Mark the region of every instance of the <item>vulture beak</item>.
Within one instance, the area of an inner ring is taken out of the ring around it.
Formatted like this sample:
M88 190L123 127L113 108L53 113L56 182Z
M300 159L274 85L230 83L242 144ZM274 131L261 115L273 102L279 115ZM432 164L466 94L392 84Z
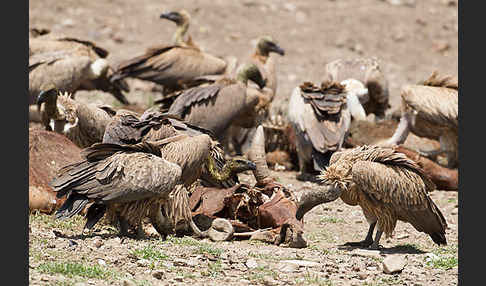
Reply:
M285 54L285 51L281 47L276 44L272 44L270 48L270 51L272 51L282 56L286 55Z
M47 102L49 97L49 96L54 95L58 91L54 88L52 88L50 89L41 91L37 97L36 103L37 105L38 110L40 113L41 105L41 104Z
M175 22L177 24L178 24L182 22L182 18L181 15L177 12L167 12L160 15L161 20L162 19L166 19Z

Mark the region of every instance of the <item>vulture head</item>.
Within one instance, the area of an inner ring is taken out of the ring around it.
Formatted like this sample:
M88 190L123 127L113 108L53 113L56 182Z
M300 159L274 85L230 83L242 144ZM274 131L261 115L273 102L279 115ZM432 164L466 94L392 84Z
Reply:
M190 20L190 16L188 12L186 10L183 10L179 11L174 11L166 12L160 15L160 18L169 20L175 23L178 27L174 35L173 39L174 43L180 45L184 45L183 37L187 31L189 27Z
M235 174L246 171L251 170L256 170L256 164L248 160L241 158L233 158L229 160L227 160L226 165L228 165L228 169L232 171L231 172Z
M267 55L271 52L274 52L282 56L284 56L285 52L270 36L263 36L258 40L257 47L258 52L263 55Z
M236 79L240 81L246 85L248 81L249 80L250 80L256 83L259 87L261 89L266 86L266 81L263 77L260 71L256 65L254 64L246 64L239 68Z
M58 101L58 97L72 97L68 92L63 93L59 91L54 86L50 86L40 92L37 98L37 104L39 111L43 102L45 105L44 113L47 115L48 123L53 130L59 130L55 125L57 124L61 124L64 131L73 127L78 123L78 119L75 108L67 105L60 104Z
M362 104L366 103L369 99L368 90L362 82L354 79L348 79L341 82L342 85L344 85L347 93L347 105L352 117L358 120L366 120L366 113Z
M160 16L161 19L165 19L169 20L173 22L178 26L188 25L190 21L190 17L189 13L185 10L180 10L182 11L173 11L162 13Z

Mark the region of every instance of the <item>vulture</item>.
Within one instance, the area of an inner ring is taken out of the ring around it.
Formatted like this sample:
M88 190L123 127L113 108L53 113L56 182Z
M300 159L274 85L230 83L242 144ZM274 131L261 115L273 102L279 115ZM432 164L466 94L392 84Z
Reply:
M108 55L108 51L91 42L70 37L48 33L46 35L34 37L29 39L29 104L34 104L37 94L51 84L55 85L58 89L66 92L73 93L78 90L101 90L110 93L119 101L124 104L130 104L121 91L130 91L124 80L120 80L114 84L109 80L114 71L106 59Z
M410 131L418 136L440 141L440 150L424 155L436 155L444 152L447 156L447 163L449 168L454 168L458 166L458 131L459 127L458 116L458 81L457 77L449 76L442 76L435 72L427 79L416 85L406 85L401 88L402 105L400 122L395 132L388 141L388 145L398 145L404 143Z
M247 64L240 67L235 78L224 77L208 85L194 87L181 92L170 107L168 113L175 115L194 125L199 126L212 132L216 140L222 140L226 134L227 130L231 124L248 128L256 125L256 115L254 111L259 99L256 94L250 95L247 94L247 87L248 80L253 80L261 89L266 85L257 66L253 64Z
M135 144L146 141L147 142L155 141L181 135L192 137L196 137L205 134L211 136L211 132L195 125L183 121L173 115L156 111L148 110L139 117L129 113L124 115L118 111L107 125L103 138L103 143L120 144ZM197 176L203 186L218 187L230 187L239 183L237 174L248 170L252 170L257 167L253 162L240 158L225 159L224 151L220 147L220 143L212 139L208 157L205 159L201 168L195 168L202 172ZM179 186L172 191L167 203L162 205L166 217L170 218L173 226L176 226L178 221L183 220L192 224L190 213L190 209L183 210L188 206L188 190L191 186L190 185ZM178 163L182 160L192 160L192 155L182 150L176 152L172 152L170 156L165 153L161 156L168 161ZM116 221L116 216L110 215L112 222ZM196 233L199 231L192 226Z
M348 81L343 84L335 81L321 82L321 88L309 82L305 82L293 91L289 101L287 114L290 125L294 131L296 136L296 146L299 164L300 173L297 178L301 180L311 179L308 177L321 170L328 164L331 154L341 148L350 125L352 115L359 114L363 114L363 108L358 99L361 94L365 94L367 91L361 83L357 81Z
M47 130L53 130L64 135L80 148L86 148L93 144L102 142L103 136L107 125L111 119L110 113L105 110L93 104L87 104L74 100L69 92L60 92L55 88L49 88L46 90L42 90L38 96L37 103L39 111L43 104L42 119L44 125Z
M381 70L379 62L376 58L356 58L354 59L338 59L327 64L325 67L324 81L336 81L341 82L345 80L352 79L359 81L368 89L368 93L358 97L367 115L371 113L375 114L378 118L383 118L386 110L390 107L389 100L389 95L388 82Z
M258 115L259 121L263 121L267 116L269 106L275 95L277 87L276 58L270 54L275 53L284 56L285 52L271 36L261 36L258 40L255 50L251 55L248 61L256 65L259 69L266 83L264 89L258 89L250 85L247 89L247 94L253 95L254 94L258 96L259 100L255 111ZM257 127L249 128L244 128L236 126L231 126L229 131L230 135L230 140L236 153L239 154L243 154L247 152L251 144L251 140L254 136Z
M163 86L165 95L184 88L184 84L190 81L196 77L221 74L225 72L227 64L224 60L210 54L203 52L193 44L191 39L184 41L183 37L189 26L189 15L186 11L165 13L159 17L170 20L176 23L177 29L174 35L174 43L171 45L157 45L148 48L145 53L130 59L120 62L111 78L112 83L127 77L134 77L140 79L154 82Z
M331 157L329 167L318 176L322 184L338 189L341 193L340 197L346 204L354 206L359 205L362 209L364 215L370 226L365 240L358 242L350 242L346 245L367 247L378 249L380 239L383 231L387 237L391 236L398 220L410 223L417 231L427 233L437 245L447 245L445 231L447 224L443 214L432 200L428 193L435 189L435 185L417 164L402 153L396 151L392 148L384 147L363 145L355 148L333 153ZM375 226L378 226L374 241L372 237Z

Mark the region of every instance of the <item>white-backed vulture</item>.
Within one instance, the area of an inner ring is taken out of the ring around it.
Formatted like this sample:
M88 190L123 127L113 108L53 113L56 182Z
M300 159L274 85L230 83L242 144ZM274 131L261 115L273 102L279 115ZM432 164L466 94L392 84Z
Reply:
M417 164L402 153L398 152L391 148L365 145L348 150L337 152L331 156L330 165L319 177L324 185L330 185L342 191L340 197L346 204L354 206L359 204L370 226L365 240L358 242L351 242L346 245L370 247L374 249L378 249L380 239L383 231L387 237L391 236L398 220L410 223L417 230L428 234L437 245L446 244L445 230L447 226L446 220L439 209L432 200L428 193L435 189L435 185ZM374 241L372 237L374 226L378 226Z
M276 92L277 86L276 61L276 57L271 55L274 53L284 56L285 52L271 36L261 36L258 40L255 50L249 57L248 62L255 64L259 69L266 83L264 89L258 89L251 85L248 86L247 93L252 96L256 95L259 99L255 112L258 116L259 124L267 117L270 105ZM254 136L254 132L256 131L256 127L250 128L244 128L236 126L231 126L229 133L229 140L237 154L245 154L251 145L251 140Z
M435 153L446 153L448 167L453 168L458 166L458 131L459 127L458 118L458 81L457 77L447 76L441 76L435 71L428 79L417 85L407 85L403 86L400 93L402 100L402 115L394 135L386 142L390 145L395 145L402 144L406 139L410 131L418 136L440 141L440 151Z
M187 12L176 12L164 13L160 17L173 21L177 24L177 29L174 35L174 44L170 45L159 45L148 48L144 54L121 62L116 69L111 79L114 83L126 77L134 77L144 80L151 81L164 86L164 94L168 94L174 91L179 90L184 88L184 84L196 77L220 74L224 73L226 68L227 64L224 60L202 51L192 43L192 40L184 41L183 37L189 26L189 17Z
M362 82L368 90L368 94L364 94L358 97L367 115L373 112L377 117L381 118L385 115L385 111L390 107L389 102L389 95L388 82L381 69L378 60L375 58L357 58L353 59L339 59L328 63L325 67L324 81L336 81L341 82L348 79L353 79Z
M351 119L351 115L357 113L353 111L362 109L357 96L366 92L366 90L361 84L351 85L344 85L337 82L323 82L320 88L309 82L306 82L294 89L289 101L287 117L296 135L296 146L298 157L300 173L297 178L304 179L317 171L322 170L328 164L331 154L341 148L350 125Z
M51 88L40 92L37 101L38 106L45 104L42 113L43 123L46 129L55 131L59 133L63 134L79 147L82 148L88 147L95 143L100 143L102 141L106 126L111 121L111 115L106 111L93 104L87 104L74 100L68 92L61 93L55 88Z
M124 104L130 104L121 91L129 91L127 84L122 80L115 83L110 82L109 78L112 76L113 70L106 59L108 52L104 49L89 41L82 40L62 35L54 35L50 33L49 34L29 39L29 92L30 98L29 103L34 104L36 97L41 90L46 88L46 85L53 84L60 90L67 92L73 93L78 90L94 90L98 89L110 93L118 100Z
M248 80L252 80L261 88L266 85L257 66L253 64L248 64L238 68L238 73L235 79L231 79L227 77L216 81L209 85L195 87L182 91L170 107L168 112L177 116L192 124L196 125L211 131L214 135L215 139L220 140L224 137L229 126L233 124L235 125L249 128L256 125L256 121L255 107L258 103L258 96L254 95L250 97L247 93L247 86Z

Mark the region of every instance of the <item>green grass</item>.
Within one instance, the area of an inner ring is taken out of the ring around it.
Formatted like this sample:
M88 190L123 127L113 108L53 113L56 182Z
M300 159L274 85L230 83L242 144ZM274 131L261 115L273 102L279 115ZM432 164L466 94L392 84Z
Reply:
M166 243L178 245L187 246L198 246L202 244L201 242L193 238L185 236L180 238L181 237L168 236L166 240L167 241L162 241L162 243Z
M55 219L54 215L49 215L38 213L34 213L29 215L29 224L38 223L42 224L46 227L64 230L69 230L76 231L81 230L85 222L83 216L77 215L67 219L63 220Z
M308 271L301 277L296 279L296 284L299 285L312 285L327 286L331 286L333 285L331 280L322 278L317 274L313 274Z
M136 249L131 252L131 254L139 258L141 258L151 260L164 260L168 258L169 258L169 256L162 252L153 248L154 247L149 245L142 248Z
M47 262L42 264L37 267L38 271L42 273L53 274L61 274L69 278L76 277L94 278L103 279L111 278L115 276L113 272L104 267L98 266L99 265L87 266L79 263L63 262Z
M210 254L218 257L222 254L224 250L219 248L214 247L209 244L204 243L204 244L198 246L198 247L195 252L195 253L200 254Z
M260 266L250 271L249 272L249 273L244 276L244 278L250 281L256 282L259 283L264 283L265 276L266 277L273 277L274 281L279 279L278 273L272 270L268 269L264 266Z
M217 260L219 261L212 262L209 262L207 270L202 271L201 274L204 276L210 277L214 278L220 275L223 271L221 261Z
M319 219L319 223L321 224L332 223L342 223L345 221L342 219L331 217L323 217Z
M427 266L439 269L443 269L447 270L453 268L458 265L458 245L447 245L449 246L439 247L433 250L432 253L438 256L429 260L428 261L426 257L426 264Z
M308 248L309 249L320 252L321 253L319 254L328 255L331 253L328 249L324 249L319 247L316 245L309 245Z

